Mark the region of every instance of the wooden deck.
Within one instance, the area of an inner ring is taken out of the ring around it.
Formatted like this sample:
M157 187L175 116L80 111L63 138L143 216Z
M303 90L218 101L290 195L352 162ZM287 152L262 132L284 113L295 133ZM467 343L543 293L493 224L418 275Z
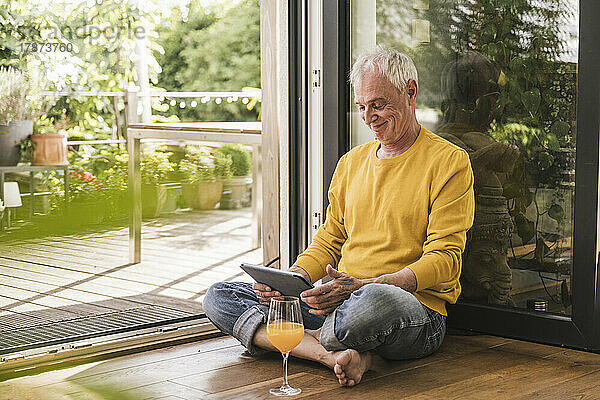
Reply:
M148 305L162 305L192 313L201 313L201 303L205 291L213 282L225 280L249 280L239 268L240 262L261 263L262 249L253 249L251 243L251 210L246 208L237 210L215 210L200 212L188 211L149 221L143 224L142 262L134 265L128 264L128 229L124 228L88 234L0 243L0 330L25 327L82 316L87 316Z
M447 336L440 350L432 356L419 360L385 363L366 373L361 383L353 388L340 388L331 371L321 365L291 358L289 370L290 383L302 389L302 393L294 398L319 399L410 399L414 400L453 399L461 400L476 399L512 400L600 399L600 355L488 336ZM11 380L0 383L0 399L124 399L269 399L268 389L281 383L281 357L275 353L258 358L248 357L235 339L225 337L127 356Z

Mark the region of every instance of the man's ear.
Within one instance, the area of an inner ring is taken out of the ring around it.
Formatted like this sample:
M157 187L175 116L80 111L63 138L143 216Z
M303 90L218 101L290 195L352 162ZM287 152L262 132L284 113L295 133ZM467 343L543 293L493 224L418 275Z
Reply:
M417 84L415 80L412 79L407 82L407 86L406 90L410 100L414 103L418 92L418 88Z
M406 83L406 92L412 101L413 99L417 97L417 83L413 78Z

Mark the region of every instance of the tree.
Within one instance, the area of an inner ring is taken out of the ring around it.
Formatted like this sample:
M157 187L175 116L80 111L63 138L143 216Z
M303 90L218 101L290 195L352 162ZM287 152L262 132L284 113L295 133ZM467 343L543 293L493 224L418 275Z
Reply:
M0 6L0 37L2 41L0 48L3 64L10 63L30 72L35 69L47 78L48 90L69 91L121 91L130 83L137 83L138 79L134 69L135 42L140 37L145 37L148 44L146 57L150 67L150 79L155 83L160 69L153 55L163 50L154 42L154 27L162 18L153 0L145 1L140 8L137 1L107 0L96 2L39 3L35 8L25 0L15 0L6 5ZM61 127L67 127L71 136L84 136L98 138L107 138L111 136L115 113L123 112L123 104L118 104L116 109L110 98L61 96L56 98L48 97L52 105L47 114L48 121L56 123L62 120ZM56 43L69 46L66 52L62 47L47 51L36 51L40 43ZM22 51L21 44L34 43L33 51Z
M21 44L26 41L37 41L41 40L40 31L45 22L42 17L24 14L24 11L17 7L13 7L7 4L0 4L0 65L7 66L22 67L23 58L22 60Z
M259 0L244 0L228 8L204 8L196 2L190 2L187 20L183 20L181 13L174 13L168 24L163 24L163 28L159 30L159 45L168 50L157 58L163 69L158 82L169 91L239 91L245 87L260 87L260 37ZM198 102L197 107L180 109L176 106L165 111L164 114L175 113L186 120L234 121L256 120L260 112L259 106L249 111L240 99L229 104L224 98L221 104L216 104L212 101L206 104Z
M154 11L153 1L144 2L145 8L138 7L138 1L104 0L89 7L87 2L74 3L66 7L64 3L51 9L56 30L49 34L56 40L64 40L73 44L74 51L68 61L72 72L61 76L59 90L90 91L121 91L130 84L139 84L134 66L136 40L145 40L147 44L145 56L149 66L149 76L151 81L156 83L160 68L153 55L163 50L153 42L155 24L159 24L161 16ZM114 115L124 110L120 100L112 104L109 98L81 97L62 97L48 116L58 120L64 111L71 126L76 125L73 134L84 136L94 132L94 138L111 137L111 129L115 122Z

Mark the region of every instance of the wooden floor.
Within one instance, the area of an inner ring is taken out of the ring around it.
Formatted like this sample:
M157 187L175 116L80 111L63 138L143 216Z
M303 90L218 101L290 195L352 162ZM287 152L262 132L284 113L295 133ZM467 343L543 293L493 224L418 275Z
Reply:
M124 228L86 234L0 243L0 330L20 328L77 317L94 315L148 305L162 305L192 313L200 313L204 291L214 282L226 280L249 280L239 268L240 262L261 263L262 249L253 249L251 243L251 209L245 208L237 210L186 211L145 222L142 231L142 262L134 265L128 263L128 229Z
M489 336L447 336L440 350L432 356L419 360L384 363L376 366L376 370L367 372L359 385L353 388L340 388L331 371L321 365L291 358L289 371L291 384L302 389L302 393L294 398L321 399L408 399L417 400L440 399L494 399L535 400L600 399L600 355ZM274 398L268 394L268 389L279 385L281 378L281 358L277 353L257 358L249 357L235 339L226 337L147 352L11 380L0 383L0 399L124 399L261 399Z

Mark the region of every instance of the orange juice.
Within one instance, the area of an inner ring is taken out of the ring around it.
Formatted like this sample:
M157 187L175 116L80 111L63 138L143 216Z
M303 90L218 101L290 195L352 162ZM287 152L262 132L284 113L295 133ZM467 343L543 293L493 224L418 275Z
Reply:
M300 343L304 335L304 329L302 324L298 323L282 321L278 321L278 322L267 324L267 336L272 345L282 353L288 353Z

